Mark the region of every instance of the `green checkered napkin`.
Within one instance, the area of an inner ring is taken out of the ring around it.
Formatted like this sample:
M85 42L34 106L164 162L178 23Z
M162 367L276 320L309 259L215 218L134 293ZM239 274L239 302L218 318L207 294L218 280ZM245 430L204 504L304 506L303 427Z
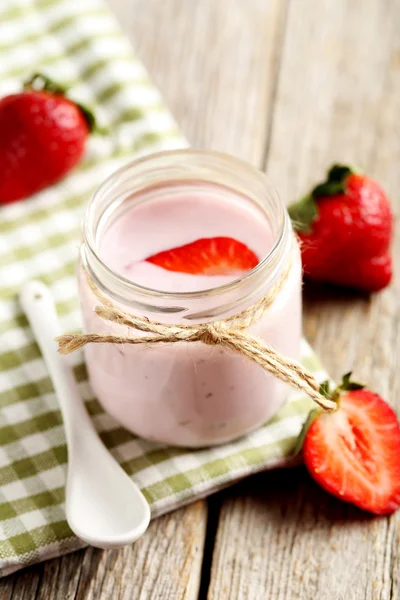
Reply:
M171 117L163 107L158 93L149 82L144 67L133 57L131 48L120 32L112 16L100 0L8 0L0 5L0 97L19 89L21 80L34 71L43 71L62 83L70 83L73 98L94 106L101 123L110 126L110 137L92 136L84 163L59 184L35 196L32 200L0 208L0 574L5 575L30 564L73 551L83 545L72 533L64 519L64 489L67 455L60 412L46 368L16 296L21 286L29 278L40 278L50 286L65 331L79 329L80 321L75 276L75 268L83 206L92 191L108 174L138 155L186 145ZM192 451L166 447L137 438L124 429L102 410L88 386L82 356L75 355L75 371L86 405L103 440L128 473L132 475L149 501L154 517L192 501L251 473L280 465L287 461L311 402L295 392L284 408L265 426L238 441L216 448ZM303 343L303 361L322 380L325 376L310 348Z

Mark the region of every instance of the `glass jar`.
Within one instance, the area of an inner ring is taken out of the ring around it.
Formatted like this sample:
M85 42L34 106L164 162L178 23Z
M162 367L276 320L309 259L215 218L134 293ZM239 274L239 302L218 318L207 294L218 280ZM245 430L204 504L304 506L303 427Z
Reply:
M85 332L136 336L141 334L124 326L101 319L94 311L99 302L88 285L83 266L102 293L117 306L130 313L164 323L189 324L204 323L229 317L251 306L264 297L285 270L288 274L276 298L260 319L250 327L250 332L264 339L282 354L297 360L300 356L301 324L301 262L299 249L285 208L263 173L231 156L185 149L152 155L131 163L115 173L100 186L91 199L85 213L79 275L79 286ZM198 447L226 442L253 430L271 418L284 403L288 391L287 386L257 365L238 354L219 346L209 346L199 342L173 344L141 345L89 344L85 349L86 362L92 388L105 409L126 428L144 438L178 446ZM273 239L272 247L255 268L231 282L206 290L191 292L163 292L138 285L126 279L107 266L99 256L99 243L106 229L128 204L148 202L168 186L180 190L188 188L207 191L210 184L242 198L243 202L256 206L272 233Z

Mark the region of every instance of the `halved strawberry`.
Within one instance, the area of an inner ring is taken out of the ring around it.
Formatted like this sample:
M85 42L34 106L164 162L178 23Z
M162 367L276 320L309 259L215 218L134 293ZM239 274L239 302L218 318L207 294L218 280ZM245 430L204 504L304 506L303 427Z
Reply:
M394 411L381 397L357 384L350 382L350 373L343 378L343 383L333 394L339 405L334 413L318 413L306 432L303 447L303 455L306 466L311 475L325 490L345 501L350 502L363 509L376 514L390 514L400 506L400 426Z
M244 244L230 237L200 238L194 242L158 253L148 258L147 261L165 269L171 271L194 274L211 275L238 275L248 271L255 267L259 261L256 255Z

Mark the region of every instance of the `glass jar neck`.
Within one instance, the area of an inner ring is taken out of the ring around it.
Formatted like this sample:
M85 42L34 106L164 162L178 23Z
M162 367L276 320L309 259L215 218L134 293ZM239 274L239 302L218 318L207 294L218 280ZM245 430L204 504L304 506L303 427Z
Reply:
M220 319L244 310L265 295L281 274L290 256L293 237L290 220L286 210L275 192L270 186L264 174L239 160L223 154L190 150L184 150L160 153L132 162L115 173L102 184L91 198L85 213L83 233L84 239L81 250L81 260L96 285L111 299L127 308L130 312L145 315L152 319L164 322L197 323ZM227 284L205 290L190 292L165 292L141 286L125 278L108 267L99 255L99 243L106 228L124 203L133 202L151 190L158 190L166 186L198 186L211 184L240 195L247 201L257 207L270 228L272 235L272 247L255 268Z

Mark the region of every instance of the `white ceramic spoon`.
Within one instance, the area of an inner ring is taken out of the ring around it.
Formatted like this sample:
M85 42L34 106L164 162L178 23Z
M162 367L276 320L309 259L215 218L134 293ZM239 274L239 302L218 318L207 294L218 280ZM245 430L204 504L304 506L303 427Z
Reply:
M65 357L58 354L55 338L60 334L60 327L53 300L47 287L42 282L32 281L24 286L20 295L20 301L30 323L50 373L62 412L68 449L68 470L66 486L66 514L68 523L75 534L90 545L106 549L115 548L130 544L138 539L147 529L150 518L149 505L141 492L104 446L95 430L82 401L71 367Z

